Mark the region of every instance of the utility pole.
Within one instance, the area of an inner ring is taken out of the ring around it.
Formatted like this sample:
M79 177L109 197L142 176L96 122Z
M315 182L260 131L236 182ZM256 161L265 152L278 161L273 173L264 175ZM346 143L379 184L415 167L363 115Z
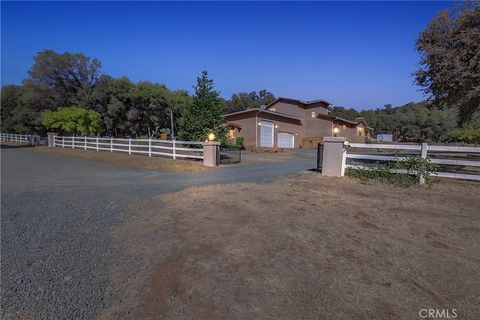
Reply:
M175 140L174 127L173 116L173 112L174 111L170 110L171 126L171 136L172 140Z

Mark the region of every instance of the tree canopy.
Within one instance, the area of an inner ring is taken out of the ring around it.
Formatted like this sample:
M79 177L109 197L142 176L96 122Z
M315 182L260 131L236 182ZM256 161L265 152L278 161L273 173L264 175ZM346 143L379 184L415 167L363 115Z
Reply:
M270 103L275 100L275 96L270 92L264 89L259 91L258 93L255 91L249 92L241 92L233 94L230 100L226 101L226 112L233 112L240 111L252 108L258 108L262 105L266 105Z
M101 62L97 59L88 57L83 54L57 53L51 50L45 50L38 53L34 58L34 64L28 73L29 77L20 86L10 85L2 87L1 96L2 109L1 114L3 131L12 132L45 133L45 129L41 121L41 113L46 110L55 111L62 107L69 106L81 107L98 112L101 118L101 132L108 135L123 136L158 136L161 129L170 127L170 110L176 120L180 115L180 110L190 103L192 99L186 90L172 91L162 84L143 81L136 83L131 82L128 78L113 78L103 73L101 69Z
M418 103L410 103L406 105L398 107L394 107L387 105L381 109L358 111L354 109L347 109L340 107L334 107L331 112L332 115L351 120L357 117L364 117L368 125L374 129L374 133L390 133L394 134L395 138L402 141L417 142L429 141L434 142L446 141L450 140L450 133L456 126L456 119L457 109L453 108L445 108L441 109L435 108L428 102L422 102Z
M421 57L420 63L421 67L414 73L416 83L423 87L423 91L430 97L436 106L442 106L446 105L458 107L458 122L460 127L471 121L474 113L480 111L480 2L467 2L462 6L453 10L440 12L428 25L416 42L416 48Z
M219 92L215 90L213 80L209 79L207 71L203 69L201 76L197 78L197 83L194 87L195 91L192 102L182 109L180 121L180 131L179 135L182 140L200 141L204 141L207 137L209 133L214 133L218 137L224 134L225 129L223 125L224 121L223 116L225 109L223 101L220 97Z

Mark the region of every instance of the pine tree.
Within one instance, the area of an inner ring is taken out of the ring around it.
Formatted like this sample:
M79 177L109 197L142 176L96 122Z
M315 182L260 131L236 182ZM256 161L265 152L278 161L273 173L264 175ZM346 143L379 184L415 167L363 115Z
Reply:
M179 122L180 131L179 135L180 139L190 141L202 141L206 140L209 133L213 132L218 138L225 134L225 129L223 125L224 104L217 91L214 90L213 80L209 79L207 71L203 69L201 76L197 78L197 83L194 87L195 91L192 103L188 105L182 110Z

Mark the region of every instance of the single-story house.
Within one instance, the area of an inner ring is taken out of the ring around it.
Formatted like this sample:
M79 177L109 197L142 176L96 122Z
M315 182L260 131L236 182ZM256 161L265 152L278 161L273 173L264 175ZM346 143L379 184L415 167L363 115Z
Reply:
M318 143L323 143L323 136L345 136L349 142L364 142L371 134L371 130L363 118L358 118L352 121L329 115L330 103L325 100L303 101L295 99L280 97L269 104L260 108L256 108L230 113L224 116L229 130L228 134L229 138L243 137L245 147L272 148L315 148Z

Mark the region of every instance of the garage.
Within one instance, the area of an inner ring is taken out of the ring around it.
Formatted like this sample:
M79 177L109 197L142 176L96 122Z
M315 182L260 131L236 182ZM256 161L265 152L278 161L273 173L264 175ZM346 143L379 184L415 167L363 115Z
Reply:
M294 148L294 135L290 133L284 132L279 132L278 135L278 144L277 142L278 148Z
M273 123L264 121L263 120L260 124L260 146L263 147L273 147L274 141L274 127Z

